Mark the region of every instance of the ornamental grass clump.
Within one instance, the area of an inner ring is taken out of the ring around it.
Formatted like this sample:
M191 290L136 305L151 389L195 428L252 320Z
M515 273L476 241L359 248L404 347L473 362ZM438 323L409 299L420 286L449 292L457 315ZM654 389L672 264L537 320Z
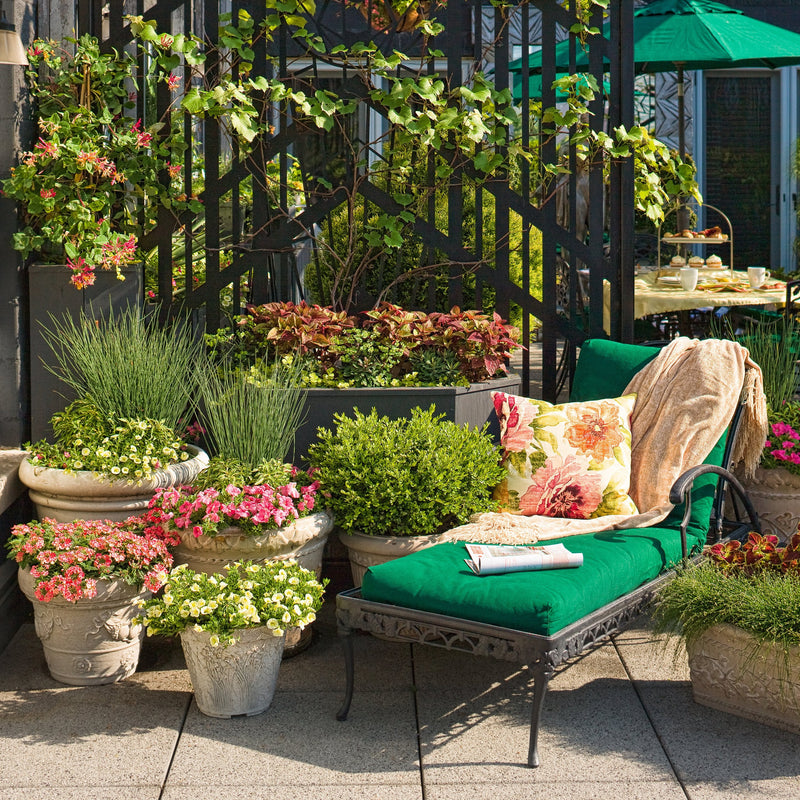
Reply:
M800 643L800 533L795 533L787 545L780 548L777 537L770 535L765 536L752 532L744 544L737 541L716 544L705 550L707 559L698 566L685 569L660 592L654 614L656 630L679 632L682 640L689 644L714 625L727 623L749 632L760 642L775 642L785 650Z
M41 441L28 446L30 464L70 471L90 471L104 479L119 479L133 482L149 478L157 471L190 457L178 429L183 428L192 406L195 387L194 373L201 351L188 329L179 327L159 327L155 320L146 320L138 310L131 308L98 320L83 315L76 321L67 315L62 319L51 318L52 325L43 332L54 354L56 364L50 370L77 394L79 398L51 418L54 442Z
M236 630L265 626L276 636L282 636L288 628L302 628L313 622L322 603L325 582L320 583L312 572L291 561L268 561L263 563L237 562L227 566L223 573L211 575L194 572L185 565L178 566L170 573L162 593L142 604L143 615L137 620L145 627L147 635L176 635L189 628L209 633L211 646L226 646L236 641Z
M132 586L157 592L165 582L172 565L172 558L164 542L142 534L140 521L134 518L123 522L83 520L60 524L48 519L15 526L5 548L22 569L29 569L35 582L35 597L46 603L58 596L72 602L97 596L97 580L121 580Z
M178 429L185 421L195 393L195 377L202 354L202 344L194 339L188 326L176 324L161 326L155 317L147 318L138 309L130 308L108 314L106 318L96 319L84 314L76 321L68 316L61 318L51 317L51 324L43 327L43 334L55 356L55 366L50 370L80 398L89 399L104 415L130 419L141 418L159 420L170 428Z
M439 533L466 522L474 513L497 510L491 491L504 475L499 452L485 429L477 430L448 421L431 406L429 410L413 409L410 418L394 419L378 415L374 409L367 416L355 409L352 417L337 413L335 430L319 429L317 442L311 446L309 454L326 505L334 514L336 523L343 531L377 535L403 536Z

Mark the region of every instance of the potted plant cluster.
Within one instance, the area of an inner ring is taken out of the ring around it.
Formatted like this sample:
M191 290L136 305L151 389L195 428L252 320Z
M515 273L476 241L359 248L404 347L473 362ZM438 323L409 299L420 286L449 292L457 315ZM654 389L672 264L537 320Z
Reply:
M28 445L29 456L20 464L20 480L27 486L40 518L45 516L63 522L79 519L109 519L119 521L143 511L157 488L188 483L209 463L204 451L186 444L179 433L185 426L194 387L196 363L201 351L186 329L152 326L138 311L130 309L96 323L85 317L76 322L69 318L54 322L48 334L58 362L57 374L79 397L52 418L53 440Z
M248 365L263 359L281 358L298 366L301 382L308 391L303 424L297 429L295 453L301 459L305 459L318 427L331 426L336 413L349 413L355 406L367 412L371 408L394 418L407 416L412 408L433 406L454 422L480 428L493 418L491 391L517 391L520 379L507 375L509 356L518 345L518 332L498 316L454 308L448 313L428 313L406 310L388 303L354 316L322 306L288 303L272 303L247 309L233 333L221 332L213 339L214 348Z
M302 389L297 385L296 370L279 364L266 371L256 367L249 371L238 369L220 370L208 362L198 373L200 402L198 412L212 452L208 468L183 486L157 490L145 515L148 533L161 537L175 547L176 563L187 563L192 569L212 574L231 561L294 558L319 574L324 543L332 523L330 515L316 507L318 483L313 476L286 462L302 406Z
M239 562L227 566L220 574L210 575L195 572L185 565L177 566L168 577L162 593L142 603L143 615L139 618L149 634L180 635L198 707L202 713L215 717L259 714L267 709L273 697L287 630L300 629L311 623L322 603L324 585L310 572L293 561L266 561L261 563Z
M686 569L660 591L654 617L658 630L678 631L687 649L694 698L699 703L800 734L800 533L795 533L786 546L781 546L776 536L751 533L745 544L735 541L715 544L706 550L707 559L698 566Z
M311 446L310 457L325 505L332 510L342 543L348 548L354 584L358 587L368 567L434 544L443 539L444 532L467 521L472 514L498 509L491 492L504 475L499 452L484 428L479 430L447 420L432 407L427 410L413 409L409 417L394 420L379 414L373 409L367 416L356 410L351 416L336 414L335 429L320 429L316 443Z
M143 535L139 521L133 519L126 522L79 521L64 523L47 520L14 526L6 547L19 566L18 578L21 589L33 604L36 632L42 642L50 674L58 681L73 685L89 685L115 682L132 674L137 667L143 630L135 620L139 610L137 603L147 599L163 585L172 566L172 558L163 542Z
M318 505L318 483L315 476L286 462L303 405L303 390L298 384L296 368L279 364L240 369L205 362L197 373L200 399L198 412L212 455L207 469L185 485L157 490L145 514L148 533L169 542L178 564L187 564L192 570L214 575L230 562L244 560L259 562L292 559L320 577L324 548L333 523L331 515ZM287 636L286 654L296 654L310 643L310 628L301 636L300 628L292 628Z

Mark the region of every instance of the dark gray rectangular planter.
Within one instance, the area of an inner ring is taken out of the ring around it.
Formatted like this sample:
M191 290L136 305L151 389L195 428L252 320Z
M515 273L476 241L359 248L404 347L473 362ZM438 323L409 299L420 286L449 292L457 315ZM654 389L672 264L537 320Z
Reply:
M51 314L61 321L67 314L76 322L82 313L98 318L107 318L110 309L117 311L133 306L141 307L143 296L143 271L141 265L123 269L124 281L118 280L114 272L97 270L95 284L80 291L69 282L71 272L68 267L56 265L31 265L28 269L30 316L29 334L30 350L29 366L30 370L31 442L49 437L52 432L49 421L53 414L63 409L75 397L69 388L49 372L45 364L53 365L53 354L42 333L42 326L52 328Z
M466 423L478 429L488 422L489 430L495 441L499 441L499 427L495 414L491 395L492 391L502 391L514 394L519 392L520 380L519 376L510 376L467 386L433 387L397 387L385 388L377 387L342 389L324 388L309 389L305 405L305 421L296 433L294 463L306 462L308 449L315 440L318 427L333 428L335 413L352 414L354 406L367 415L374 407L380 415L396 418L408 416L412 408L419 407L427 410L433 403L438 413L460 425Z

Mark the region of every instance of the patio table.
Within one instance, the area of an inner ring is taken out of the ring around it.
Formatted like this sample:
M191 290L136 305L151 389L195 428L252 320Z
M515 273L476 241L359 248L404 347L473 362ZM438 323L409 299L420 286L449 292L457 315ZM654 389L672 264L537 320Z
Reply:
M673 312L689 311L700 308L746 306L763 306L782 307L785 303L786 286L784 282L768 279L764 289L753 290L749 286L746 272L734 271L733 276L729 270L718 270L700 269L700 283L694 291L686 291L679 285L666 285L658 282L659 270L637 275L634 284L634 314L636 318ZM610 285L604 282L604 328L610 331ZM662 270L661 274L669 272Z

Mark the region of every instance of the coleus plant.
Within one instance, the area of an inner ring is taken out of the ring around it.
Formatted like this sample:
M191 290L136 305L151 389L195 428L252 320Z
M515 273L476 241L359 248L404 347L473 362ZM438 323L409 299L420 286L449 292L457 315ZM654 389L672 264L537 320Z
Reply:
M248 315L240 319L237 332L240 346L255 357L265 352L272 357L290 354L307 359L307 372L313 375L309 385L353 386L387 385L422 385L423 381L417 380L416 365L426 362L440 364L439 373L452 382L454 365L464 383L486 380L506 370L509 357L518 344L518 331L495 313L491 316L478 311L453 308L447 313L410 311L386 302L375 309L353 316L324 307L286 302L247 307ZM383 369L372 384L355 362L361 349L354 340L363 338L368 332L370 345L392 355L391 375ZM425 383L438 383L435 369L427 371ZM353 383L352 374L360 376Z
M706 554L712 563L723 573L732 574L751 575L766 571L800 574L800 532L796 532L785 546L780 547L778 538L772 534L764 535L750 531L747 541L742 543L736 540L717 543L706 549Z

